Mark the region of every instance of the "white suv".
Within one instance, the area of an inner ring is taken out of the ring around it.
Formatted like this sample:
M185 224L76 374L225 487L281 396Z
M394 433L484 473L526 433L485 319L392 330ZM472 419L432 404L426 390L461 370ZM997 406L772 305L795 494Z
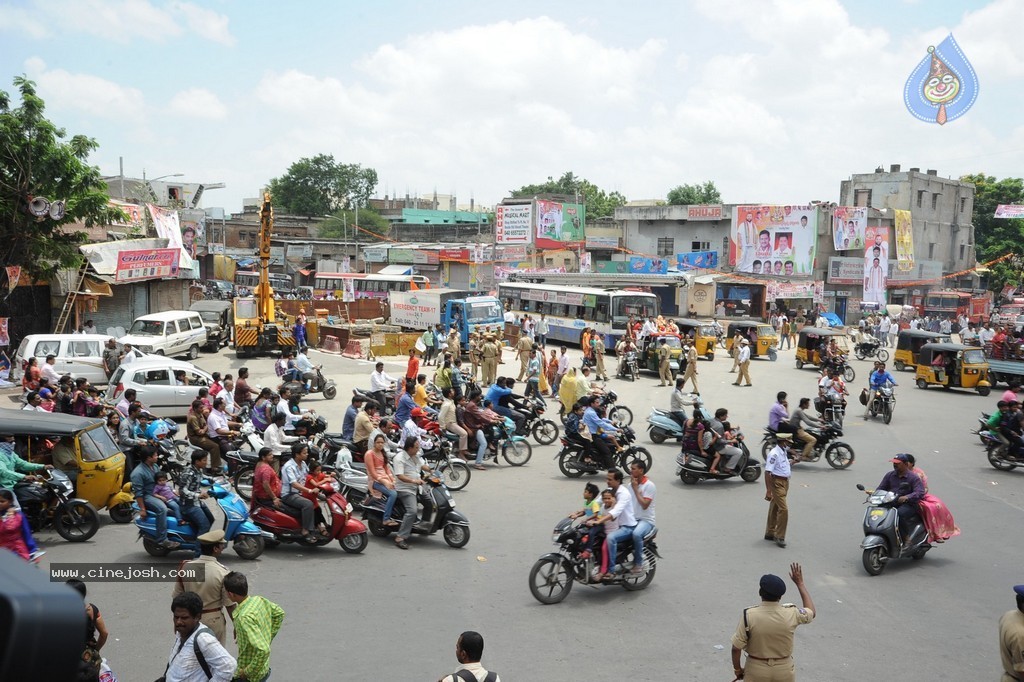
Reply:
M198 357L200 348L206 345L208 341L207 331L199 313L186 311L170 311L142 316L135 320L127 335L117 340L120 345L129 344L145 353L170 356L186 355L191 361Z

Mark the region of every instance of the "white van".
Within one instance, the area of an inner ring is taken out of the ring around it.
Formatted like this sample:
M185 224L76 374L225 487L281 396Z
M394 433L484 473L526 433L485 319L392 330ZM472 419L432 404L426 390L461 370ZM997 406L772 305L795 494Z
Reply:
M55 369L58 374L71 374L74 378L85 377L91 384L102 385L107 384L107 377L103 367L102 353L109 336L96 334L33 334L24 337L12 359L11 382L19 383L23 374L23 367L30 357L36 357L40 368L48 355L55 355Z
M169 311L142 316L136 319L126 335L117 340L120 344L129 344L145 353L149 353L168 356L187 355L190 360L198 358L200 348L208 343L206 328L199 313L187 311Z

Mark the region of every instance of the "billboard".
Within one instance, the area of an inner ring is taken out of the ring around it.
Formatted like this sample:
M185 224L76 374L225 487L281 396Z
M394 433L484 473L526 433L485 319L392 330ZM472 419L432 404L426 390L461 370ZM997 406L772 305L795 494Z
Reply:
M495 241L499 244L529 244L532 226L532 204L514 205L499 205L495 209L496 216L495 221Z
M886 281L888 286L898 285L903 282L925 282L929 281L940 282L942 278L942 261L925 260L916 262L914 268L909 271L899 271L896 260L888 260ZM859 257L830 257L826 278L827 282L831 284L842 284L863 285L864 277L864 259Z
M997 206L994 216L996 218L1008 219L1017 218L1024 218L1024 205L998 205Z
M899 271L908 271L914 268L914 254L911 210L895 209L895 233L898 267Z
M632 256L629 262L629 272L636 274L666 274L668 267L668 261L664 259Z
M168 239L169 247L178 249L182 249L182 234L177 211L162 208L151 204L147 204L148 209L156 230L157 235L162 238Z
M196 257L197 251L207 243L206 232L206 213L201 210L186 210L179 211L182 247L192 258Z
M865 247L865 232L867 225L867 208L861 207L841 207L834 208L832 220L834 247L836 251L859 250Z
M179 248L169 248L167 249L156 249L119 251L115 276L115 281L122 282L156 278L178 278L178 268Z
M674 267L679 270L692 269L713 269L718 267L718 253L714 251L701 251L695 252L676 254L676 261Z
M584 242L585 206L581 204L560 203L544 200L536 200L536 235L535 244L538 248L547 249L558 249Z
M776 205L736 206L732 217L730 263L739 272L802 275L811 275L816 251L817 208L810 206Z
M867 243L864 254L863 301L868 302L875 302L882 306L886 305L886 290L888 275L889 240L888 227L884 226L874 226L866 228L865 234Z
M604 273L625 274L630 272L630 263L626 261L598 261L593 264L595 272Z

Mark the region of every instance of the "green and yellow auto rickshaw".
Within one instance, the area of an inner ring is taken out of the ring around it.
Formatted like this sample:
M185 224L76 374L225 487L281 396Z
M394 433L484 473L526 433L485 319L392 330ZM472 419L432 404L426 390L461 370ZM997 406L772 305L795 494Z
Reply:
M982 396L988 396L991 390L991 383L989 379L989 366L981 348L950 343L929 343L919 347L915 378L917 387L923 389L931 385L938 385L946 389L959 388L976 390Z
M646 345L642 355L641 368L659 374L659 359L658 350L663 338L670 350L670 369L674 379L680 368L683 351L680 336L673 334L658 333L650 336L650 343Z
M681 318L676 321L680 336L689 338L695 347L698 355L712 361L715 357L715 349L718 339L713 323L690 318Z
M903 329L898 333L896 349L893 358L895 369L902 372L907 366L913 370L917 364L917 353L922 346L928 343L951 343L950 335L922 330Z
M849 356L850 352L847 333L829 328L804 327L799 333L795 354L796 369L801 369L806 365L821 366L821 347L823 343L828 343L835 340L840 352L845 356Z
M726 332L726 348L731 353L735 337L737 332L750 342L751 358L767 356L771 360L777 360L778 338L774 329L770 324L756 320L729 320Z

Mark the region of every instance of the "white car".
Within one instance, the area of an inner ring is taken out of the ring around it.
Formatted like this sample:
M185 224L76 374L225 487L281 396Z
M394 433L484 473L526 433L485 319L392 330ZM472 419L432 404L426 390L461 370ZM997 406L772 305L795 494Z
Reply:
M208 344L207 330L198 312L184 311L169 311L142 316L136 319L126 335L117 340L120 345L129 344L145 353L169 356L187 355L189 360L194 360L199 354L200 348Z
M148 356L122 365L113 373L104 398L109 404L116 404L121 398L124 391L130 388L135 389L139 401L155 414L162 417L185 418L201 387L209 387L213 382L211 375L190 363L154 356ZM183 371L185 383L179 382L175 375Z

